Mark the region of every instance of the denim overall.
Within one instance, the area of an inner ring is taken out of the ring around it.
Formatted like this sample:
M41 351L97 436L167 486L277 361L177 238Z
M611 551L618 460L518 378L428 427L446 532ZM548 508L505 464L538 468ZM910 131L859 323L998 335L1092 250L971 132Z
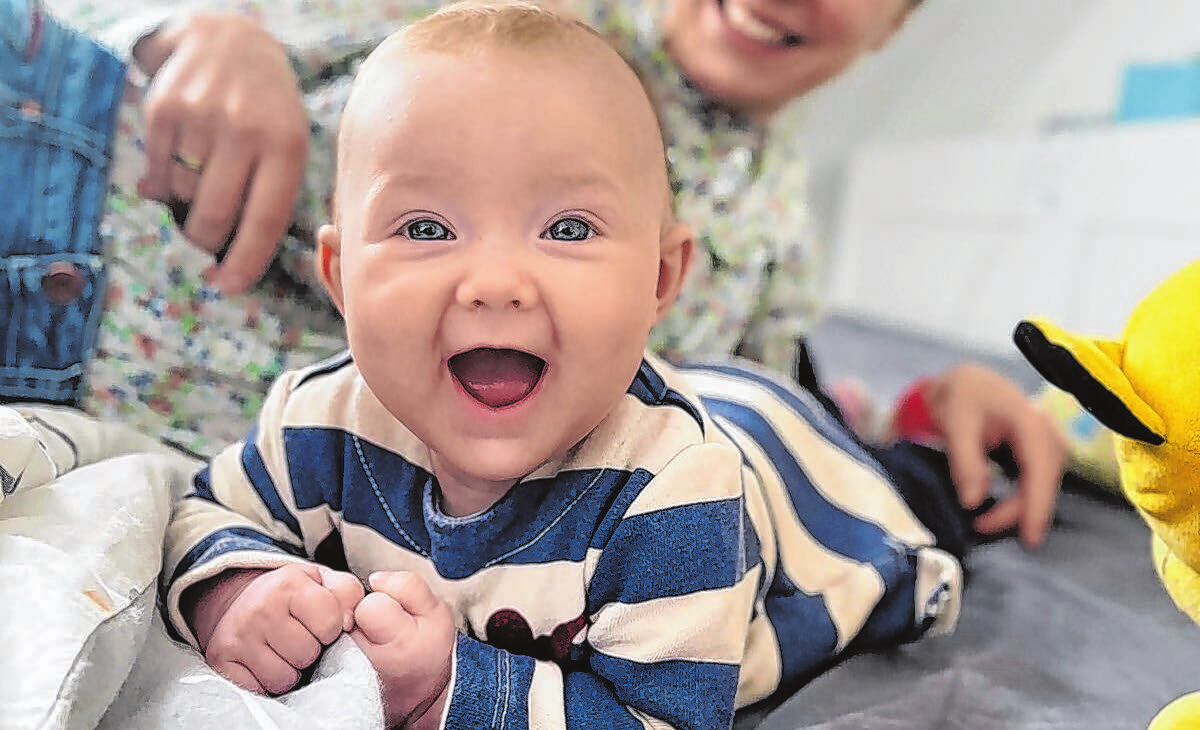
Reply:
M117 109L124 89L125 66L110 52L46 14L37 0L0 0L0 400L35 400L73 404L79 396L83 364L94 343L104 303L105 246L98 230L104 207L111 146Z

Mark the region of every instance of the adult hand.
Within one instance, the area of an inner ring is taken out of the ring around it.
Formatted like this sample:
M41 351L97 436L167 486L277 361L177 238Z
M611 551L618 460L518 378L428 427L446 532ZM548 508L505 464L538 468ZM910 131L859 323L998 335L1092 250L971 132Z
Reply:
M1050 525L1068 452L1068 445L1049 416L1032 403L1017 386L996 372L978 365L962 365L930 380L925 387L924 396L930 415L939 428L947 451L951 473L961 505L969 510L978 507L988 495L991 478L987 453L1002 444L1010 445L1019 470L1014 493L977 518L974 528L981 534L994 534L1016 527L1021 541L1028 547L1040 546Z
M139 187L142 195L187 211L183 232L194 245L222 258L209 277L210 282L229 295L247 291L267 269L287 229L303 176L308 148L308 121L298 83L282 46L253 18L230 14L194 15L166 26L138 42L133 57L151 79L145 98L147 172Z

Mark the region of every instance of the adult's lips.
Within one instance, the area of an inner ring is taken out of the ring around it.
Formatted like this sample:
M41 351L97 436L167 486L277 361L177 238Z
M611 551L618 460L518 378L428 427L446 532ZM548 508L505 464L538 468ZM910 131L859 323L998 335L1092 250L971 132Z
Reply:
M749 11L740 0L716 0L727 21L735 30L749 38L764 43L791 48L803 45L808 41L805 37L762 19Z
M540 358L519 350L503 348L481 347L462 352L451 357L448 362L449 369L469 396L490 408L497 409L516 404L528 396L538 384L545 370L546 362Z

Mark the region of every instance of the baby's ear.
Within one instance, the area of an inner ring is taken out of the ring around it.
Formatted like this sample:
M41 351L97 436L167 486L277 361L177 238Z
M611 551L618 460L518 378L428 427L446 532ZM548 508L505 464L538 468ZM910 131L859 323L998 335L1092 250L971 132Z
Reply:
M331 299L339 311L344 315L343 294L340 264L340 230L332 224L325 224L318 229L316 240L316 255L314 261L317 276L323 285Z
M677 221L669 224L664 228L660 238L660 258L658 282L656 294L658 303L656 313L656 322L661 320L675 302L691 266L694 247L694 234L688 226Z

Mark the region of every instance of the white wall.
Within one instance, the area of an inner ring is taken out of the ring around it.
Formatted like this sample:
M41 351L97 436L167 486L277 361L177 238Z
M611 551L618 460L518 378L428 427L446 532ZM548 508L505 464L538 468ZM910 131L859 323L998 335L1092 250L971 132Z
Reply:
M926 0L891 44L815 94L792 115L811 153L812 195L818 218L831 225L838 207L838 192L849 155L862 145L991 132L1026 132L1108 118L1116 104L1123 66L1131 60L1165 60L1200 55L1200 0Z
M991 135L873 147L855 159L844 195L843 213L834 232L839 256L831 277L830 300L833 311L964 344L994 354L1015 355L1010 335L1018 320L1033 315L1047 316L1066 328L1106 336L1118 336L1136 301L1168 274L1200 254L1200 122L1125 125L1056 135Z
M1130 61L1174 61L1200 56L1200 3L1195 0L1154 0L1150 2L1130 0L1101 0L1089 4L1093 6L1076 27L1064 37L1052 55L1044 72L1031 74L1001 120L1004 128L1035 128L1048 119L1085 119L1108 116L1117 104L1123 67Z
M1200 55L1200 1L1184 0L928 0L892 44L813 97L787 121L798 124L811 156L812 200L833 244L832 298L837 312L874 318L993 351L1011 353L1007 335L1017 317L1040 312L1102 334L1116 334L1128 308L1157 280L1186 260L1200 256L1200 230L1194 211L1200 208L1200 138L1193 123L1113 126L1124 66L1133 61L1180 60Z

